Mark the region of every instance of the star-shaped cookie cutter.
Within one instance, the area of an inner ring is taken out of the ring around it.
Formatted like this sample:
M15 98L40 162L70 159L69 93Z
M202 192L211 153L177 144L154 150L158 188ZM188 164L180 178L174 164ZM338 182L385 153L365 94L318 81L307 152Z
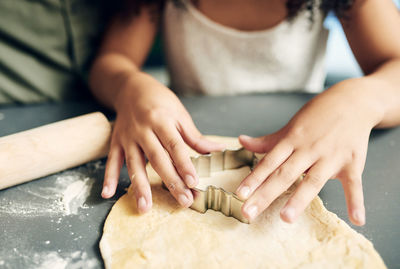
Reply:
M221 188L210 185L204 190L197 188L192 189L194 196L194 202L190 208L201 213L205 213L209 209L219 211L228 217L232 217L244 223L249 223L247 219L241 214L241 208L244 202L236 195ZM235 150L227 150L220 152L215 152L205 155L200 155L191 159L200 178L210 176L214 172L235 169L245 166L250 166L251 170L257 163L258 159L254 153L242 148Z

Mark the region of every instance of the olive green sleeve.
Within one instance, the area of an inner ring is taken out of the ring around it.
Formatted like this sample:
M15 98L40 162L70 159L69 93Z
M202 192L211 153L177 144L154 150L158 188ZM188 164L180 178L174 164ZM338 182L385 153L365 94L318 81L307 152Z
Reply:
M91 61L95 55L106 20L105 11L100 1L90 0L0 0L0 104L11 103L30 103L54 101L73 100L89 96L86 80Z

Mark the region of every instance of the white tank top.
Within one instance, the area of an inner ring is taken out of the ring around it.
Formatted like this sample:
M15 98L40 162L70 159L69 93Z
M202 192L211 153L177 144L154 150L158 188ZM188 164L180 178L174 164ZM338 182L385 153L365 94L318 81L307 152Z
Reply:
M328 30L323 27L324 15L317 9L314 15L314 23L309 22L309 14L305 11L301 12L290 22L286 20L270 29L258 31L242 31L221 25L211 20L194 7L189 0L182 0L184 7L177 6L170 1L167 2L163 16L163 30L164 46L171 86L174 91L180 94L192 94L225 95L256 92L290 91L317 92L322 91L325 77L324 59L328 34Z

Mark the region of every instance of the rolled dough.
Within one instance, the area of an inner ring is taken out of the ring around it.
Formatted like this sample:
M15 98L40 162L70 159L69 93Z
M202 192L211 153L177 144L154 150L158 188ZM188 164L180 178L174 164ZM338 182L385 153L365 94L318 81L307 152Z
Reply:
M130 190L116 202L106 220L103 235L100 242L100 250L107 269L119 268L325 268L386 268L381 258L374 248L371 242L351 228L334 214L326 210L319 198L315 198L302 216L293 225L283 222L279 215L280 210L290 196L290 190L281 195L268 209L251 224L244 224L230 217L225 217L222 213L209 210L203 215L190 209L181 209L169 192L162 188L160 179L151 167L147 167L152 186L154 207L149 213L142 215L137 214L136 204ZM249 171L243 168L236 171L221 172L206 181L221 181L217 184L226 184L226 178L238 183ZM215 140L222 141L231 148L239 147L237 140L232 138L211 137ZM230 177L224 177L222 173L228 173Z

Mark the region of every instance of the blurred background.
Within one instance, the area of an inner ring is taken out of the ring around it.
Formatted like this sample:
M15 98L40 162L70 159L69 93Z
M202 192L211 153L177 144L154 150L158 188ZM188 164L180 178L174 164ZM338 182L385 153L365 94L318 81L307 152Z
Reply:
M326 72L327 70L326 86L328 87L342 80L353 77L357 77L362 76L362 72L356 60L353 55L346 38L340 23L337 18L333 14L329 14L325 21L325 26L330 32L328 42L326 60ZM399 9L400 7L400 0L393 0Z
M0 0L0 105L13 104L21 104L93 99L88 89L88 78L91 65L112 12L113 1L105 0L71 0L65 1L43 0ZM325 21L325 25L330 31L327 49L326 64L326 87L348 78L361 76L362 73L352 54L339 21L333 14L329 14ZM144 69L164 84L168 84L168 77L164 64L161 38L158 36ZM400 0L393 0L399 8Z

